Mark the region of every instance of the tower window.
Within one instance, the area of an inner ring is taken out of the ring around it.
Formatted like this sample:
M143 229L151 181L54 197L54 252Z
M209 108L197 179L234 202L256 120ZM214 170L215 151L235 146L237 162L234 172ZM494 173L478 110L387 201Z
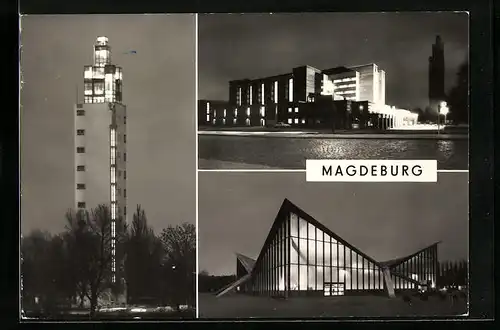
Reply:
M127 195L127 191L128 190L124 189L124 196L126 199Z
M125 116L123 117L124 121L124 124L126 124L126 121L127 117Z
M124 155L124 160L126 163L127 157L126 158L127 154L127 153L122 154Z
M124 143L126 143L126 133L125 135L124 133L123 138Z
M127 213L126 210L126 206L124 206L124 215L128 214Z
M125 169L124 174L124 179L128 178L127 177L126 173L127 174L126 170Z
M78 165L77 167L77 171L85 171L85 166L83 165Z
M86 207L86 203L84 202L78 202L77 205L78 208L85 208Z
M79 183L78 185L77 183L77 189L80 190L86 189L86 185L84 184Z
M85 130L83 129L77 129L77 135L85 135Z
M77 110L77 116L84 116L85 114L85 110L84 110L81 109Z
M77 153L85 153L85 148L83 147L77 147Z

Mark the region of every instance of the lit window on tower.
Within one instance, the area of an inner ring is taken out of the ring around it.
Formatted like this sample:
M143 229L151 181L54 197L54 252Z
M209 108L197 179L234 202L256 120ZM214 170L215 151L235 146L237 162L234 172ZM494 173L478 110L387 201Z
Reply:
M278 81L274 81L274 87L273 89L274 93L273 98L274 96L274 103L278 103Z
M262 83L261 86L261 101L260 99L261 104L265 104L265 92L264 83Z
M237 92L237 105L241 106L242 100L242 91L241 87L238 87Z
M84 71L85 86L84 89L84 103L121 102L122 98L122 69L111 64L111 52L107 37L99 37L94 46L94 64L91 66L85 66Z

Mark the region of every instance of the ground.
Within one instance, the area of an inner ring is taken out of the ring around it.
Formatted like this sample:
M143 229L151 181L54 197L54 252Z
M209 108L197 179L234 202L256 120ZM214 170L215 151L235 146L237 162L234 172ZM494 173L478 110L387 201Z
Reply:
M391 299L383 296L351 296L329 297L298 297L285 300L236 294L218 298L211 294L199 294L199 316L209 318L297 318L320 317L330 318L343 317L386 317L409 316L441 316L464 315L467 311L466 301L462 299L452 305L449 300L442 300L437 297L430 297L427 302L413 297L411 305L403 301L402 296Z

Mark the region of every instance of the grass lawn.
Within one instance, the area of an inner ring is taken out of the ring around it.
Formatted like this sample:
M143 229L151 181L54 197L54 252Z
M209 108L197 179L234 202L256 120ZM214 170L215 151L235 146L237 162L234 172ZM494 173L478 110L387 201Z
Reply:
M392 317L403 316L407 317L416 316L448 316L465 314L467 310L466 300L461 299L452 306L449 300L442 300L437 297L430 297L427 302L414 297L411 305L403 301L402 296L391 299L381 296L347 296L325 297L295 297L284 300L279 300L267 297L260 297L235 294L218 298L211 294L199 294L199 310L201 318L297 318L320 317L330 318L343 317Z

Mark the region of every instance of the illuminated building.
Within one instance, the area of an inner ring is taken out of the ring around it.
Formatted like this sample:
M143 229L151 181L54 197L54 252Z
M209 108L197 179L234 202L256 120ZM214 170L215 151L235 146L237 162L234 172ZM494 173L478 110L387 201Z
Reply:
M440 36L437 36L435 42L432 46L432 54L429 58L429 100L429 106L437 113L439 104L446 99L445 92L445 70L444 49L444 45L442 40Z
M116 265L115 257L116 249L115 233L116 227L116 219L121 218L126 219L126 163L127 159L126 146L126 107L122 103L122 69L111 63L111 50L106 37L98 37L94 47L94 64L84 67L84 103L75 105L74 123L75 149L75 209L80 210L93 208L103 203L110 204L111 220L111 241L113 282L115 281Z
M229 81L229 101L200 100L198 104L198 121L200 126L273 126L280 122L297 127L342 129L365 128L369 127L383 130L416 124L417 115L403 109L399 109L385 104L385 72L374 63L352 67L338 67L325 70L320 70L310 66L304 66L293 68L291 73L251 80L247 79Z
M278 213L257 260L238 254L236 260L237 280L219 291L216 295L221 296L234 291L258 295L284 296L303 295L329 296L336 295L365 294L387 294L391 296L400 291L435 288L438 269L437 243L431 245L406 257L383 262L377 261L347 242L289 201L285 199Z

